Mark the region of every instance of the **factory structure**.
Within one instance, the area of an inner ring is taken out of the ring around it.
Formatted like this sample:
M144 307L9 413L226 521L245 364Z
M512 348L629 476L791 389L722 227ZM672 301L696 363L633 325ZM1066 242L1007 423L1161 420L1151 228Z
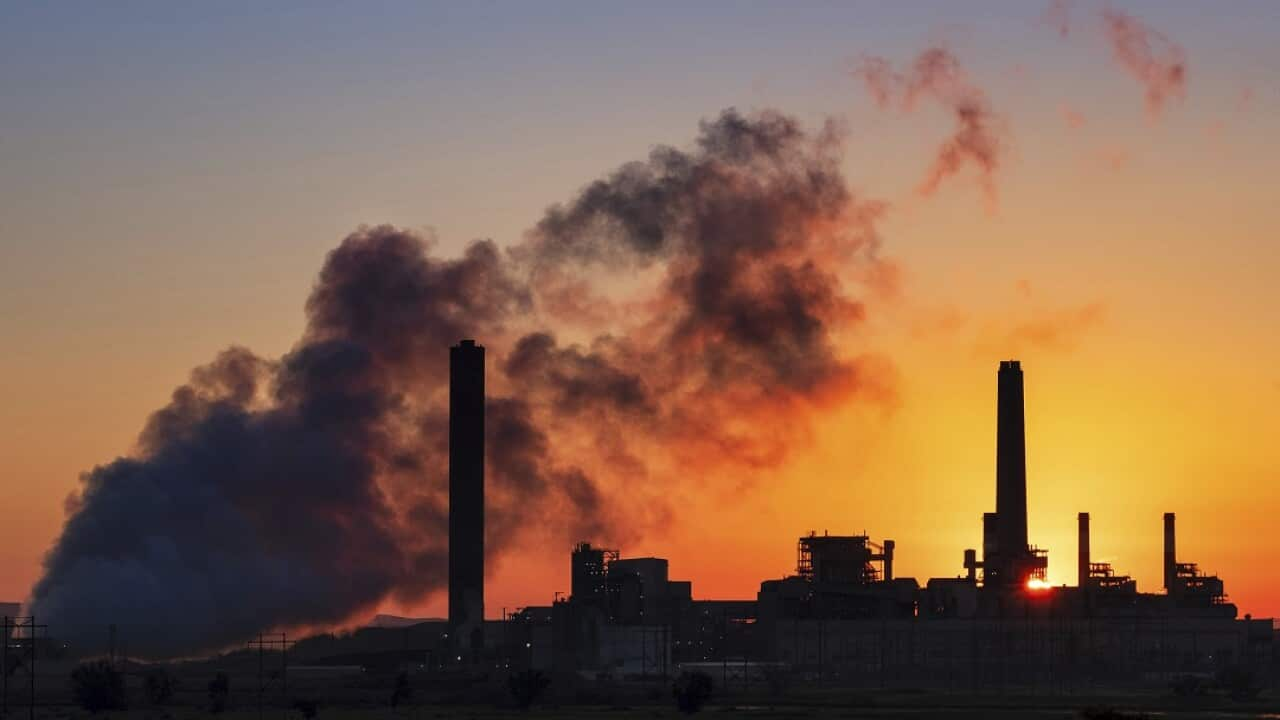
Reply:
M1023 371L1018 360L1001 361L997 375L996 509L982 516L982 548L965 550L958 575L924 581L894 575L895 542L862 535L807 534L797 539L795 574L763 581L755 597L730 600L696 600L690 580L672 580L665 558L624 558L620 551L583 541L570 551L571 593L548 606L526 607L499 620L478 621L483 611L483 349L470 340L452 349L451 398L449 647L436 654L439 662L487 662L620 677L668 676L682 669L704 666L726 682L750 684L782 669L822 682L859 687L938 687L973 690L1055 684L1064 688L1143 683L1189 674L1207 674L1235 664L1272 672L1275 633L1271 619L1238 618L1220 579L1179 558L1174 513L1164 514L1163 592L1139 592L1135 580L1092 558L1089 513L1080 512L1076 586L1051 586L1046 582L1047 552L1028 542Z
M451 634L459 640L458 649L471 656L483 647L484 595L484 557L485 351L473 340L465 340L450 349L449 483L448 620Z

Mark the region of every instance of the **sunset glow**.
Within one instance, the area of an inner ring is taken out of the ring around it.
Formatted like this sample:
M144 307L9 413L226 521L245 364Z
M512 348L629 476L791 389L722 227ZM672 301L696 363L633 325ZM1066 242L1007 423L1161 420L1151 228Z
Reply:
M574 5L565 24L537 5L409 6L399 18L338 4L302 18L264 7L61 8L36 2L6 11L1 46L0 243L0 478L0 601L28 602L48 566L98 579L71 555L52 554L96 479L122 477L169 490L191 488L190 457L220 458L207 479L252 468L225 495L264 498L224 556L254 555L244 547L333 548L328 573L359 576L341 605L296 620L307 629L363 622L377 612L437 617L448 610L442 587L448 347L471 335L489 350L489 395L507 401L489 420L525 451L505 467L487 466L492 521L484 614L548 603L569 589L569 551L577 541L670 560L671 579L691 581L694 598L755 599L762 580L797 574L796 539L812 531L895 539L897 576L961 578L964 548L982 548L982 515L995 507L996 363L1018 357L1026 371L1027 535L1050 559L1029 592L1076 583L1076 513L1091 512L1093 552L1150 593L1162 590L1161 513L1178 512L1180 556L1224 577L1230 601L1260 618L1280 615L1280 544L1271 540L1280 502L1280 205L1273 196L1280 171L1280 12L1263 0L1218 13L1192 3L1121 1L1046 19L1044 3L836 4L669 4L664 14L625 4ZM126 520L144 551L168 559L200 525L175 521L152 536ZM288 553L252 566L267 598L303 564ZM202 446L192 429L223 412L233 418ZM130 496L100 505L176 518ZM309 488L338 486L340 502L306 504ZM354 460L340 452L353 435L374 450ZM420 294L436 304L419 313L391 311ZM316 408L342 410L331 425L314 418ZM333 478L368 475L356 492ZM350 400L373 386L376 403ZM759 334L761 318L786 333Z

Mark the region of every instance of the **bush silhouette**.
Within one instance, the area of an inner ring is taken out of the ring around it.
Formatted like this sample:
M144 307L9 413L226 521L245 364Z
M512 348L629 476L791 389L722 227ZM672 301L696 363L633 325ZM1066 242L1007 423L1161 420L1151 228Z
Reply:
M293 708L299 711L303 718L310 720L316 717L318 713L318 702L308 699L296 699L293 703Z
M91 713L95 713L107 710L120 710L126 707L125 689L122 675L107 661L96 661L79 665L71 674L72 693L77 704Z
M412 689L407 671L401 672L397 677L390 699L390 707L395 708L402 704L407 703L412 700Z
M1085 709L1080 711L1079 716L1085 720L1154 720L1153 716L1145 713L1129 713L1109 707L1094 707Z
M1208 690L1207 685L1199 678L1193 675L1182 675L1175 678L1171 683L1171 688L1175 695L1179 697L1192 697L1205 695Z
M211 713L220 713L226 710L229 698L230 684L229 678L225 673L219 672L214 677L208 684L208 692L210 705L209 708Z
M527 710L545 690L551 681L540 670L528 669L509 676L509 689L516 704L521 710Z
M175 690L176 682L175 677L164 668L157 667L148 670L144 678L144 689L148 702L157 706L167 704L172 698Z
M1232 664L1218 671L1215 678L1217 685L1234 700L1249 700L1254 698L1261 692L1261 686L1253 670L1241 664Z
M673 687L673 695L678 709L687 714L692 714L700 711L710 697L712 690L712 678L704 672L684 672L675 681Z

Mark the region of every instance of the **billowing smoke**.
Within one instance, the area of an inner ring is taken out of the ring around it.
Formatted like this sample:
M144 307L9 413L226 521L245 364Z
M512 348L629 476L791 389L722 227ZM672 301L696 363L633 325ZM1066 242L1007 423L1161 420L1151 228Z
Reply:
M943 182L968 165L978 170L980 184L990 204L994 204L997 196L995 177L1005 149L1001 126L984 92L970 81L956 56L945 48L932 47L919 54L906 73L898 73L886 58L866 56L856 67L854 73L863 81L870 96L882 109L897 105L904 111L914 110L922 99L932 100L948 110L955 119L955 131L939 146L932 163L917 190L923 195L932 195Z
M489 241L474 242L457 260L434 257L430 239L390 226L360 228L329 254L306 306L307 330L289 354L271 361L234 347L199 369L147 423L133 454L86 472L31 602L57 636L95 644L114 623L128 635L130 652L155 657L200 653L234 645L261 630L340 625L390 599L417 601L443 588L447 571L447 346L473 336L489 348L487 551L497 560L521 537L622 539L657 529L670 517L669 491L778 466L806 436L814 408L891 392L879 367L847 350L865 310L848 292L857 277L876 277L876 206L855 200L839 171L840 137L830 126L812 134L778 112L745 115L731 110L702 125L696 145L688 151L664 147L588 186L569 202L551 207L522 240L505 249Z

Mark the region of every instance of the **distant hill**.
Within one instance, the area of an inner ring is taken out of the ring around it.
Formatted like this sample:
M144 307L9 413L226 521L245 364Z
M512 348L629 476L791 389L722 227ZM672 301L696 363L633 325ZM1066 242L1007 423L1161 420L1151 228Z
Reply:
M364 627L373 628L402 628L428 622L445 622L445 618L414 618L385 614L378 614Z

